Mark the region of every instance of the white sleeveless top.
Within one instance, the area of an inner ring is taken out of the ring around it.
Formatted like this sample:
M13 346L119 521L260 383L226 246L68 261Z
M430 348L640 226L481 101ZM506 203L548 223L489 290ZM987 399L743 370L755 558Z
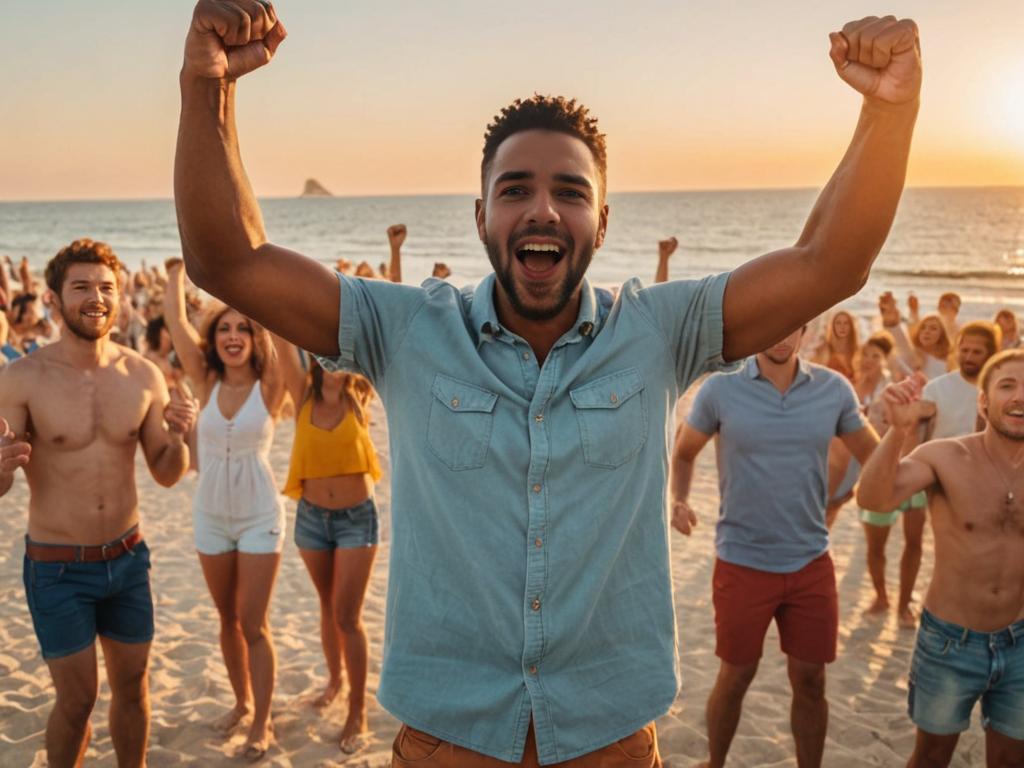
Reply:
M930 380L946 374L948 371L947 361L926 353L922 353L924 360L921 370L924 375Z
M235 521L284 511L269 461L269 456L274 434L274 423L263 400L259 381L254 383L243 405L230 421L224 417L217 403L220 384L218 380L199 417L197 446L199 475L194 500L194 513L215 518L227 518Z

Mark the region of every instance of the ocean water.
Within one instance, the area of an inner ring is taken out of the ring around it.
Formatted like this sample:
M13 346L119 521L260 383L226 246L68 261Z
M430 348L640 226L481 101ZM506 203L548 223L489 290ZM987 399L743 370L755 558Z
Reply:
M872 312L879 291L892 290L902 298L910 290L918 294L925 310L931 310L939 293L956 289L964 298L963 316L991 318L998 306L1007 305L1024 312L1024 187L986 188L909 189L905 192L893 229L865 289L845 304L862 316ZM798 237L818 192L811 189L610 194L610 220L606 245L596 254L589 276L598 284L617 284L635 275L650 282L656 265L656 240L675 235L681 243L671 263L671 277L696 277L733 268L754 256L791 244ZM475 232L472 196L420 196L412 197L264 199L261 203L270 240L330 264L340 257L377 264L389 257L385 233L389 224L405 223L410 231L402 253L405 282L418 282L427 277L435 260L448 263L455 284L473 283L490 270ZM38 269L63 245L82 235L109 242L124 261L134 269L144 260L151 264L180 253L173 201L167 200L0 203L0 255L27 256Z

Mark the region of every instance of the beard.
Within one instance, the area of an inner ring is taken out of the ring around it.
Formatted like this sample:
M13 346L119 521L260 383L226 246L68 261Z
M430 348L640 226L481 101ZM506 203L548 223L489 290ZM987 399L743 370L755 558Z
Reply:
M87 341L95 341L107 335L113 326L117 315L115 307L109 308L105 323L99 327L90 327L85 325L78 314L69 314L61 304L60 311L64 327L77 337Z
M984 415L989 424L995 432L1004 438L1014 442L1024 442L1024 428L1011 428L1006 425L999 416L989 413Z
M544 321L555 317L565 309L579 286L592 260L595 247L591 245L582 248L574 261L575 243L571 237L565 235L567 249L563 259L569 259L568 269L564 278L557 288L554 300L545 305L529 305L525 302L513 275L513 261L517 258L512 249L512 242L527 236L549 237L562 239L557 232L549 228L532 227L519 232L513 233L505 245L506 261L502 262L502 252L500 246L488 238L485 242L485 247L498 281L504 290L514 311L523 318L532 321Z
M783 365L791 360L796 351L795 349L792 349L783 355L770 351L765 351L764 354L771 362L777 365Z

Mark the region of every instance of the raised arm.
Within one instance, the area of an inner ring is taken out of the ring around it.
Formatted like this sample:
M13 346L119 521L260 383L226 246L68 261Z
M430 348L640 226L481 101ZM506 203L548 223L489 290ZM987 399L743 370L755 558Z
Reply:
M27 465L31 455L31 446L25 438L28 416L26 390L30 388L24 367L33 363L27 361L0 367L0 496L6 494L12 485L16 470Z
M173 348L186 375L201 392L201 396L205 401L206 391L207 367L201 345L201 340L198 333L188 320L186 307L184 266L181 259L169 259L166 265L168 276L168 285L164 295L164 317L166 326L171 337Z
M149 384L152 400L140 431L140 440L148 467L154 479L163 487L170 487L183 477L189 466L189 450L186 440L187 435L194 425L197 414L196 402L176 388L169 393L163 376L157 367L147 361L142 361Z
M678 247L678 240L675 236L658 242L658 263L654 280L655 283L660 283L667 282L669 278L669 270L668 266L669 260Z
M676 433L670 468L670 489L671 523L674 528L688 537L697 523L696 513L688 503L688 499L696 457L713 435L705 434L685 422Z
M182 103L175 163L175 198L184 259L190 276L199 286L298 346L322 355L338 354L339 286L336 277L325 265L267 242L261 213L242 164L235 122L235 94L238 78L270 61L286 33L271 3L254 0L199 0L186 39L184 62L180 77Z
M306 374L300 362L301 351L288 341L274 334L272 338L277 354L277 362L284 387L290 396L295 407L296 418L305 398L306 390Z
M917 27L913 21L871 17L845 25L841 33L831 33L830 57L841 79L865 96L859 120L847 152L820 195L795 246L761 256L737 268L730 277L724 299L724 357L733 361L763 349L862 287L890 229L903 188L913 128L919 105L921 66Z
M880 512L896 509L902 502L935 483L937 478L928 456L935 446L921 446L901 460L908 433L915 428L920 417L920 376L915 376L887 387L883 393L890 427L862 469L856 496L858 504L865 509Z
M402 283L401 258L401 248L407 236L407 229L405 225L401 224L388 226L387 234L390 250L390 260L387 272L388 279L392 282L397 283Z

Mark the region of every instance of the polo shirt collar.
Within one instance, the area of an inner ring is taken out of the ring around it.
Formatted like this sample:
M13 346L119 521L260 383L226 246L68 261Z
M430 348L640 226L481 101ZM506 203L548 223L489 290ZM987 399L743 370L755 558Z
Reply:
M477 336L478 344L502 334L502 328L497 317L494 299L496 275L492 272L480 282L473 293L469 314L470 323ZM581 284L581 300L579 312L573 327L563 338L562 343L574 343L585 337L593 338L598 332L604 313L599 312L598 300L593 287L584 278Z
M812 372L810 364L801 356L798 355L798 369L793 384L796 384L811 378ZM761 373L757 361L757 355L751 355L746 361L744 368L744 373L751 379L756 379L761 377Z

